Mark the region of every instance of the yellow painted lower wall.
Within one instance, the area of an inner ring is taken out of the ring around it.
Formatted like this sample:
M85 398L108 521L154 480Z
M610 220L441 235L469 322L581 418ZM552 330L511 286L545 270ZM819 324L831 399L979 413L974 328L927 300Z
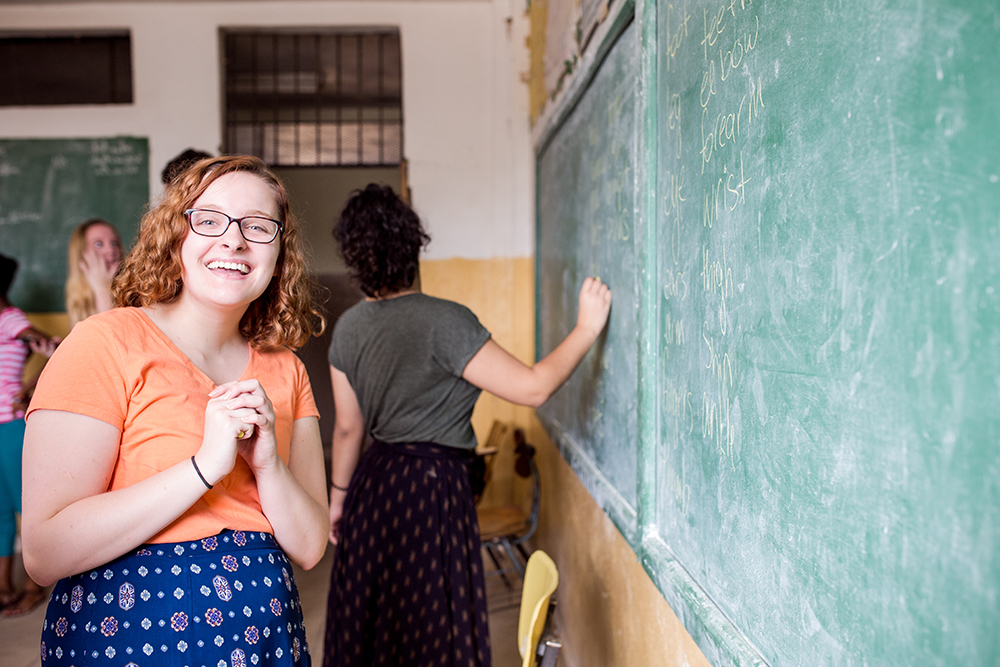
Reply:
M708 663L638 561L632 549L583 487L529 408L517 407L486 394L478 402L473 420L478 437L484 440L494 419L502 419L524 429L529 442L535 446L542 479L541 521L532 545L550 553L560 570L556 624L564 645L559 660L560 667L708 667ZM534 261L529 258L512 259L423 261L420 268L424 292L461 303L472 309L502 347L527 363L534 361ZM492 495L484 496L484 504L523 501L530 488L524 484L511 485L513 462L509 442L507 454L493 463Z
M455 301L469 307L491 333L494 341L523 362L530 364L534 357L534 261L530 258L497 258L488 260L452 259L420 262L421 290L430 295ZM492 480L481 502L491 506L515 503L530 503L530 483L514 475L513 441L509 438L491 465ZM526 429L533 416L533 409L514 405L484 392L478 402L473 414L473 426L480 442L485 442L495 419Z

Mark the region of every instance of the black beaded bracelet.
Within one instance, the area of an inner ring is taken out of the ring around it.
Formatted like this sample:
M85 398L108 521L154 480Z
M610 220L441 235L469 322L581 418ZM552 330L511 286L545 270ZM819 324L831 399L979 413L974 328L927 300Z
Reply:
M331 482L331 486L335 489L339 490L340 491L347 492L348 488L338 486L333 482Z
M190 460L196 472L201 480L207 488L210 490L214 487L207 480L201 472L195 460L195 456L191 456Z

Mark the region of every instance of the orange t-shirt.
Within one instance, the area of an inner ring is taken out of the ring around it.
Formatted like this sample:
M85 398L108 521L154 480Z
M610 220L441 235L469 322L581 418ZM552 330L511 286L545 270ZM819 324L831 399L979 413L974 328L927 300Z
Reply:
M41 409L66 411L97 418L121 430L119 453L108 490L113 491L136 483L195 455L202 443L208 394L215 386L139 308L118 308L91 317L77 324L43 369L27 415ZM233 471L175 521L149 541L156 543L194 540L214 535L225 529L274 532L262 511L253 472L239 455ZM293 421L318 415L307 374L302 362L289 350L262 352L250 348L250 361L239 379L257 379L274 405L279 456L288 463ZM66 446L87 446L68 436Z

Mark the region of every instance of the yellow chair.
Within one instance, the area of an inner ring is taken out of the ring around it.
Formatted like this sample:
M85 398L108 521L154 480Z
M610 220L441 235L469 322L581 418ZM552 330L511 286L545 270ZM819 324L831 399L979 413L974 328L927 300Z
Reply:
M518 648L523 661L521 667L535 667L538 663L542 667L554 667L562 643L545 633L547 622L550 618L550 607L555 604L551 598L558 584L558 571L554 562L544 551L536 550L528 560L525 572L518 626ZM541 655L541 663L536 662Z

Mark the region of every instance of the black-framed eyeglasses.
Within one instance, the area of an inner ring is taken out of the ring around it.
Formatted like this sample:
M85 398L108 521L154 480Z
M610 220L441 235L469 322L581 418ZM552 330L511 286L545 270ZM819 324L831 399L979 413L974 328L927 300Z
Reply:
M264 244L271 243L283 229L282 223L268 218L256 216L247 216L240 218L234 218L222 212L206 209L188 209L183 212L193 232L199 235L209 237L219 237L225 234L231 224L236 223L243 238L249 242Z

